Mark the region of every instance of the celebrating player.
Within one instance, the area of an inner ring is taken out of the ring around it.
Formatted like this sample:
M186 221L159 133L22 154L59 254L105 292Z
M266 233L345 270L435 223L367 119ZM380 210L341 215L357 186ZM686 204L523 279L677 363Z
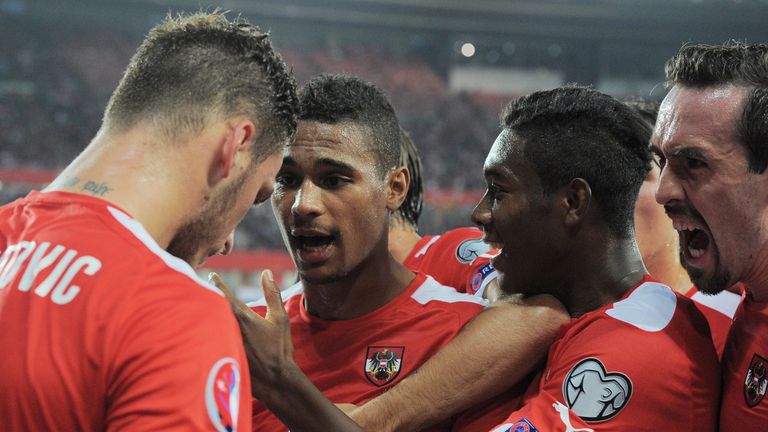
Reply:
M765 397L768 381L768 234L766 218L768 214L768 146L768 44L750 45L731 42L721 46L691 45L683 47L666 65L667 78L674 85L662 103L652 140L655 150L662 158L662 170L656 198L665 208L679 234L683 263L697 288L704 294L718 294L740 281L745 287L746 297L736 313L723 355L723 397L720 414L720 431L763 430L768 420L768 401Z
M412 273L395 260L388 251L388 215L400 206L408 189L409 175L407 169L400 165L400 131L394 110L381 92L372 85L352 77L323 75L308 82L300 92L300 119L296 138L286 149L272 200L282 234L296 264L301 282L284 293L295 350L296 363L325 395L335 402L358 404L376 396L414 370L457 333L463 325L483 309L484 301L439 284L422 273ZM254 428L261 431L286 429L260 403L254 408ZM263 308L255 308L264 315Z
M230 21L220 12L171 17L150 31L133 58L107 106L101 129L80 156L48 187L0 209L0 424L3 430L231 430L248 430L251 424L249 376L237 324L226 301L215 288L199 280L185 260L195 265L226 246L228 235L251 206L268 198L282 159L282 149L296 131L296 84L266 35L242 20Z

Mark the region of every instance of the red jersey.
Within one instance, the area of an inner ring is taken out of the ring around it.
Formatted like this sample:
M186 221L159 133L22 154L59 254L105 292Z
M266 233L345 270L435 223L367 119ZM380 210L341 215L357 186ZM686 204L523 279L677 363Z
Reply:
M723 394L720 413L720 430L738 432L764 430L768 427L768 400L765 396L768 388L768 302L756 303L748 293L742 304L737 310L728 338L723 356Z
M250 384L247 364L238 327L228 303L215 288L198 279L190 266L161 249L137 221L102 199L62 192L31 193L25 198L0 208L0 397L0 430L63 430L67 431L150 430L217 431L250 429Z
M730 291L723 291L716 295L707 295L698 291L696 287L692 287L685 295L693 300L708 322L713 342L719 358L722 356L724 346L732 321L734 315L743 297Z
M304 307L303 287L300 283L282 293L291 326L291 334L295 349L295 361L317 388L334 403L349 403L360 405L382 393L419 367L457 334L461 328L484 308L485 301L476 297L458 293L455 289L438 284L434 279L419 273L403 293L382 307L364 316L349 320L329 321L320 319L309 314ZM286 427L259 403L254 401L253 431L285 431ZM253 310L262 315L267 311L263 301L251 303Z
M482 241L483 232L477 228L465 227L448 231L442 235L432 236L424 236L418 241L404 261L402 265L415 272L422 272L433 277L438 283L455 288L460 292L482 296L486 286L495 276L495 270L491 267L489 252L491 248L488 244Z
M705 320L691 300L646 277L640 284L625 295L622 300L586 314L563 326L557 339L550 349L545 370L527 393L521 409L511 414L505 423L493 431L663 431L715 431L720 386L718 360L705 325Z

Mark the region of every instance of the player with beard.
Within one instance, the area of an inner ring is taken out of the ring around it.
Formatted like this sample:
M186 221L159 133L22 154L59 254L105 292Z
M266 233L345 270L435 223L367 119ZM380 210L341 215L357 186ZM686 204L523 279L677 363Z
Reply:
M268 36L242 20L230 21L220 12L169 17L149 32L128 66L105 111L101 129L84 151L45 189L0 208L0 389L0 422L4 430L250 430L249 374L239 332L228 303L215 288L197 279L190 266L164 249L195 265L226 245L228 235L251 206L269 198L284 146L296 131L296 86L284 63L272 48Z
M703 294L718 294L739 281L744 285L746 295L734 318L723 355L723 397L720 413L720 431L762 430L768 422L768 400L765 396L768 385L768 187L768 146L768 45L730 42L720 46L692 45L683 47L666 65L667 78L673 86L662 103L652 141L655 150L662 158L662 170L656 197L665 208L679 234L683 263L696 286Z
M696 289L682 264L677 233L665 213L664 207L658 204L655 199L655 193L659 183L660 165L658 157L655 157L651 169L641 187L635 211L636 236L641 255L649 273L675 290L694 300L702 313L707 318L714 345L720 358L722 353L735 311L741 300L741 286L737 285L732 291L725 290L715 295L704 295ZM653 129L658 113L659 104L639 100L626 103L638 111Z

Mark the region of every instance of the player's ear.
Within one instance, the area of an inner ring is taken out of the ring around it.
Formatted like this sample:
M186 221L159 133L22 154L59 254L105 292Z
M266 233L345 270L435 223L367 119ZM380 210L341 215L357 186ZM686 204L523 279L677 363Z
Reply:
M566 228L575 228L581 225L586 217L591 201L591 189L587 181L581 178L575 178L558 192L560 196L558 204L563 212L563 222Z
M252 162L252 144L256 133L256 129L253 122L245 117L239 116L227 120L224 125L224 132L220 135L219 140L216 146L215 155L210 175L209 181L212 185L228 177L236 170L244 170L248 168Z
M394 212L401 206L407 194L411 180L409 171L406 166L399 166L388 173L387 184L387 209Z

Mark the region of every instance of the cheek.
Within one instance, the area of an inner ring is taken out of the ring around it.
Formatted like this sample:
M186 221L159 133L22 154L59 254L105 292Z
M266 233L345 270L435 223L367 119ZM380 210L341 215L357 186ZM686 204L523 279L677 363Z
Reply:
M285 217L290 213L291 201L287 193L276 190L273 194L270 202L276 219L278 223L282 224Z

